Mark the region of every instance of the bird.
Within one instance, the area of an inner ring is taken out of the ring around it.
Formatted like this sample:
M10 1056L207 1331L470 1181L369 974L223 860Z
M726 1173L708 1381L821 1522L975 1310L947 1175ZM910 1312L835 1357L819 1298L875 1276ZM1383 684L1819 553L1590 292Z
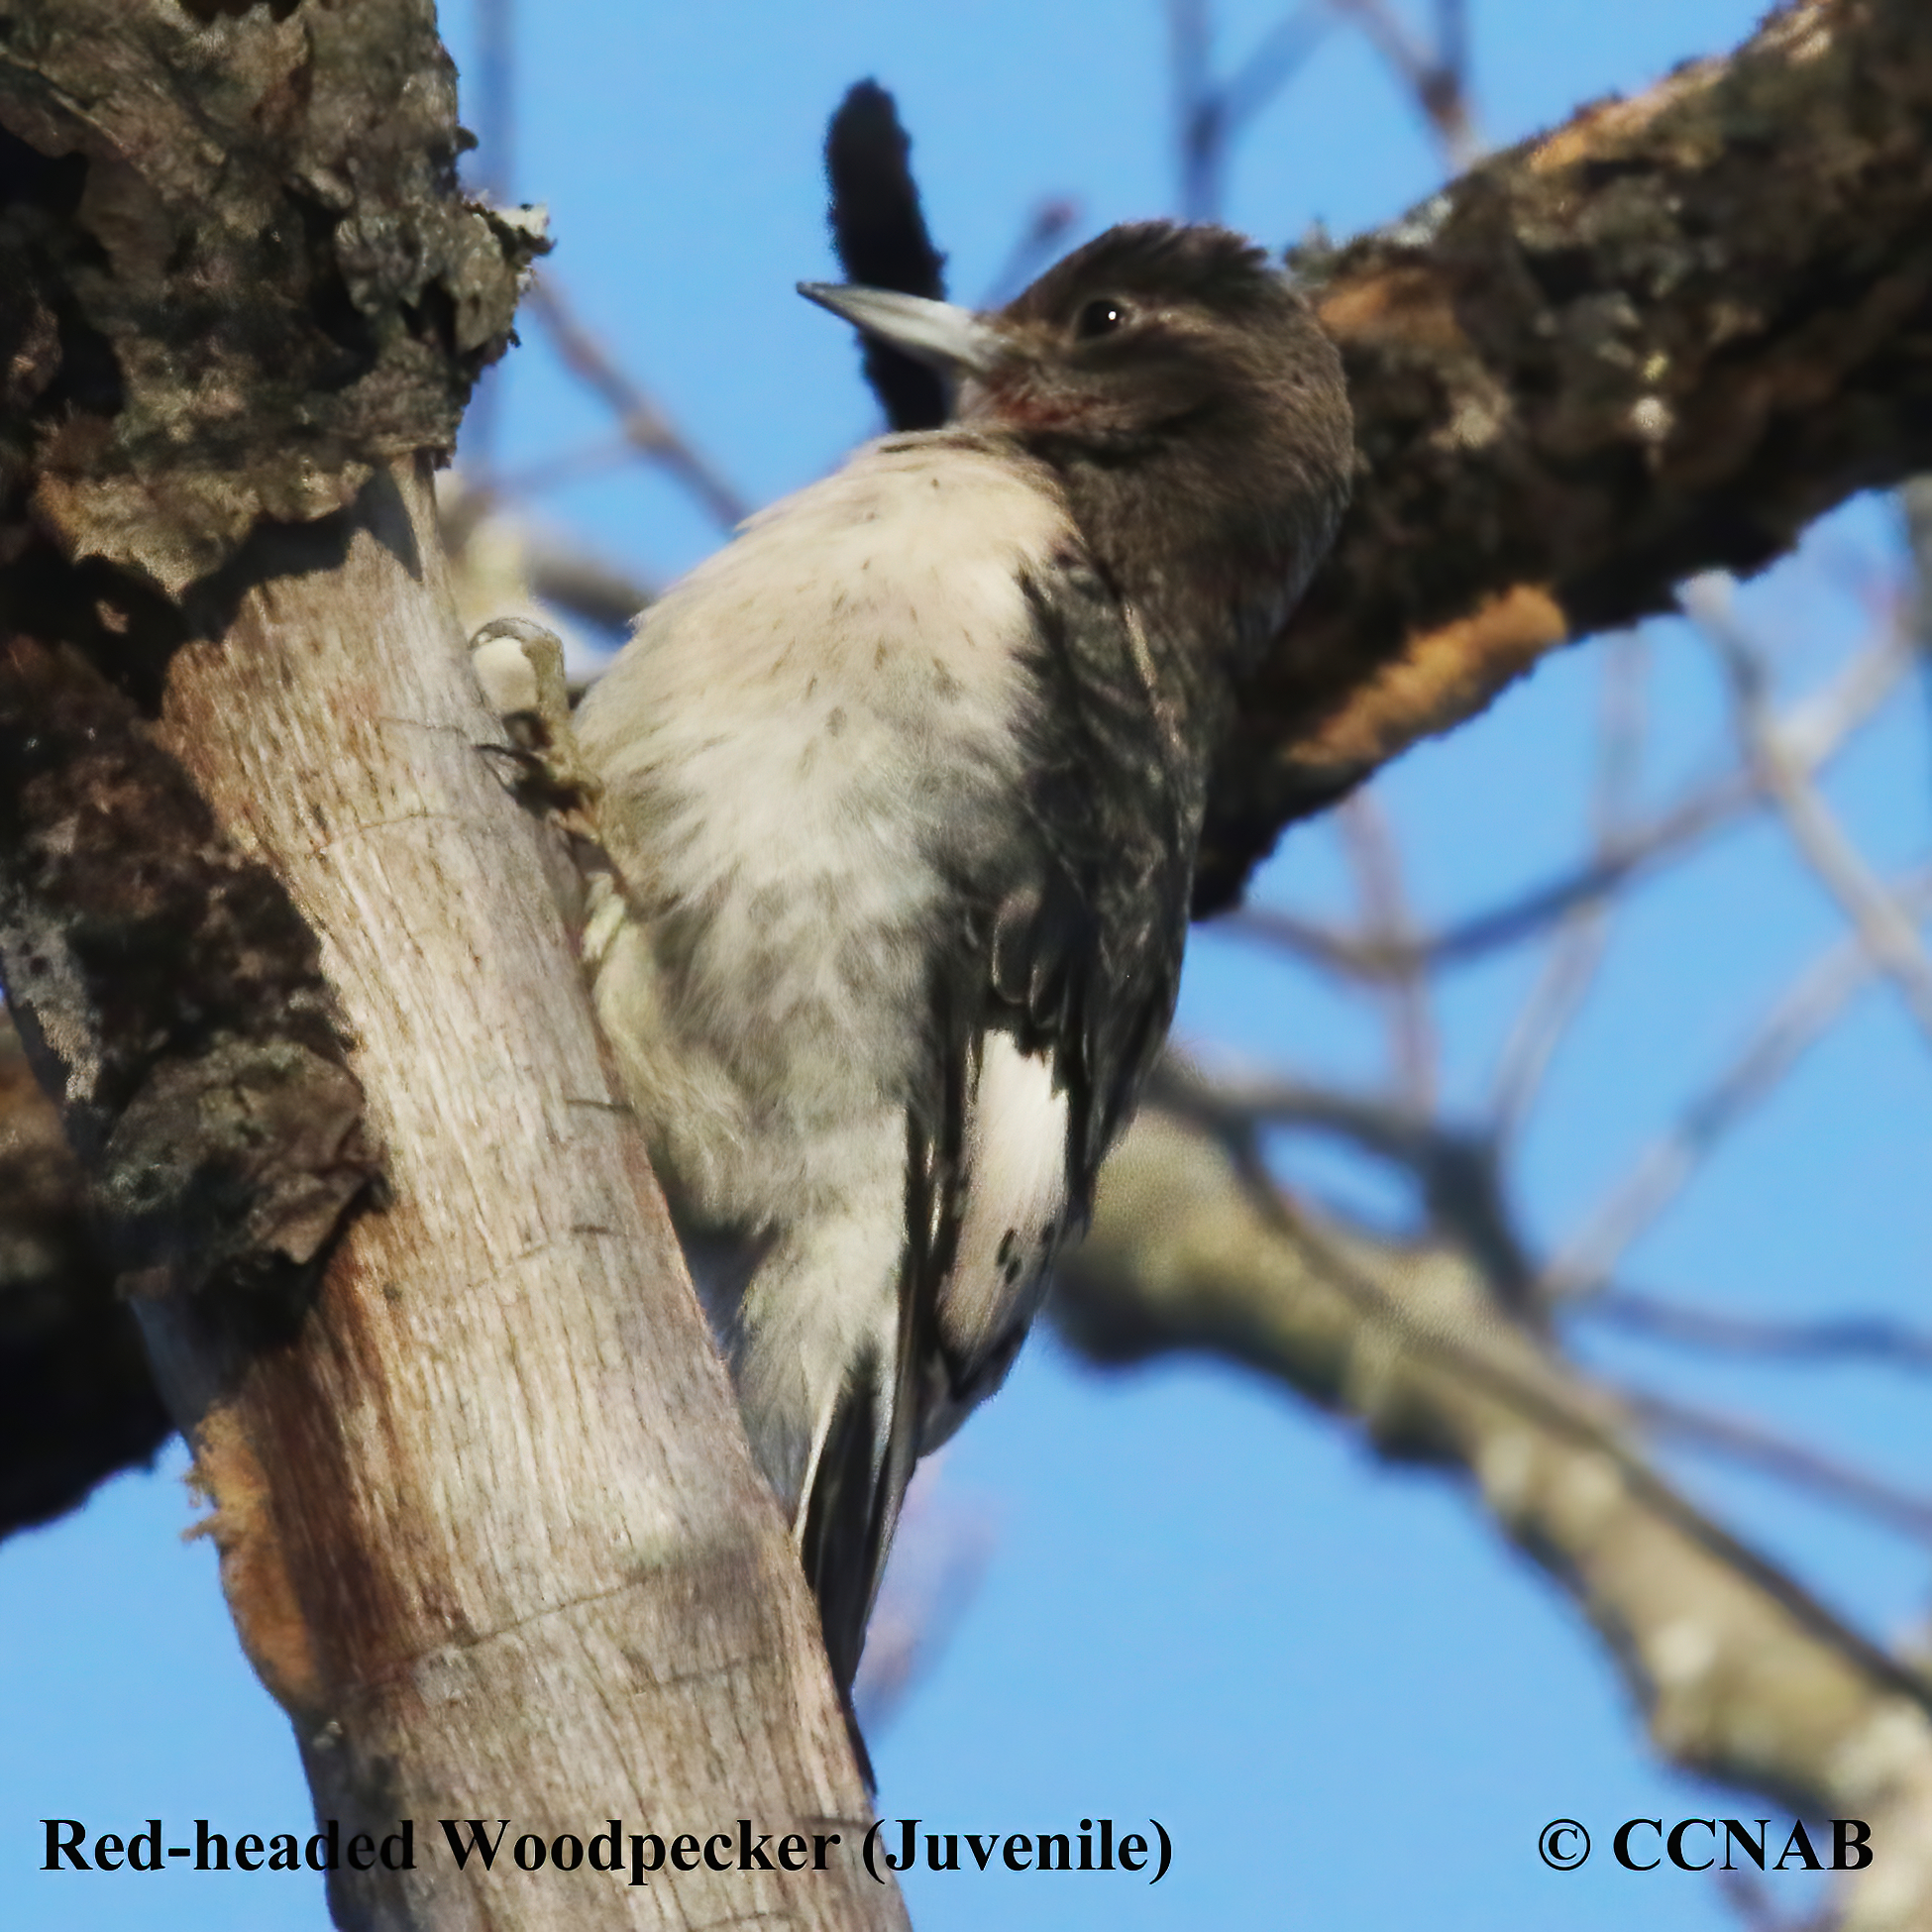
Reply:
M1114 227L1067 256L995 313L868 286L800 283L801 293L942 376L951 405L942 427L878 436L827 477L747 520L728 544L654 602L576 711L576 741L600 787L600 836L620 883L619 912L590 943L593 992L762 1472L790 1522L848 1716L866 1626L912 1465L1000 1386L1041 1302L1054 1253L1085 1229L1103 1156L1128 1120L1173 1018L1210 772L1245 677L1277 635L1331 542L1349 495L1354 440L1340 359L1305 298L1250 241L1215 225L1144 221Z

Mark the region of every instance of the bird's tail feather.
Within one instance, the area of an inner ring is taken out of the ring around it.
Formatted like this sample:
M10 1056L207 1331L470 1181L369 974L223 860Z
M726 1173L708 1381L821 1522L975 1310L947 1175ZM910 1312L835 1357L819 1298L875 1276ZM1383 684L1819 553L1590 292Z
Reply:
M921 1338L916 1332L921 1299L908 1282L902 1286L900 1332L891 1363L874 1344L860 1349L851 1361L807 1476L798 1531L801 1561L819 1607L823 1639L857 1758L870 1791L877 1783L853 1706L852 1689L897 1521L918 1453L917 1378Z

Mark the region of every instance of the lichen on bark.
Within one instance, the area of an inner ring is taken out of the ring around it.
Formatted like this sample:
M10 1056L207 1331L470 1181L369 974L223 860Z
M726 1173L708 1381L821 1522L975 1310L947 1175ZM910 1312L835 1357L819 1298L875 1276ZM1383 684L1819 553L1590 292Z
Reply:
M1345 358L1359 445L1355 500L1334 552L1247 697L1236 737L1217 772L1197 911L1226 906L1286 823L1323 807L1419 737L1459 724L1556 644L1673 607L1676 584L1699 570L1755 571L1788 549L1805 525L1859 489L1893 483L1932 465L1932 16L1921 0L1802 0L1777 10L1734 55L1689 64L1641 95L1593 104L1557 130L1487 159L1407 218L1337 249L1307 248L1293 258Z
M458 190L455 73L437 39L431 0L345 0L335 5L220 0L0 0L0 563L17 556L35 533L53 538L68 561L99 556L175 594L228 560L259 518L304 521L342 507L382 460L421 450L449 452L471 383L508 342L520 274L540 245L530 224L471 205Z

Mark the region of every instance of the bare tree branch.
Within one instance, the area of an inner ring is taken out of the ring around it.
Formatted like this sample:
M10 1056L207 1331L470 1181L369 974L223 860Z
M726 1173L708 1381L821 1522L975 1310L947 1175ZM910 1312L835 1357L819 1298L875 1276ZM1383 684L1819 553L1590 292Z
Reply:
M1461 1132L1404 1101L1387 1102L1281 1077L1245 1077L1225 1073L1209 1079L1172 1053L1158 1065L1149 1094L1173 1114L1213 1132L1243 1171L1263 1181L1267 1172L1256 1134L1262 1127L1297 1128L1321 1133L1403 1170L1414 1181L1427 1222L1439 1238L1472 1257L1484 1272L1499 1300L1521 1317L1534 1316L1528 1293L1535 1276L1503 1195L1494 1144L1486 1136Z
M1601 901L1575 909L1556 933L1544 969L1522 1009L1500 1052L1492 1084L1491 1116L1499 1141L1519 1131L1564 1033L1582 1006L1605 951L1609 934L1608 905ZM1636 781L1644 733L1642 639L1626 632L1612 641L1603 658L1603 696L1600 708L1598 770L1592 810L1596 862L1602 866L1617 847Z
M1415 970L1458 966L1539 936L1552 924L1666 864L1688 857L1710 836L1746 815L1762 802L1762 793L1750 772L1736 769L1712 779L1650 820L1621 830L1606 850L1569 872L1504 904L1399 947L1339 930L1278 908L1242 907L1218 920L1215 930L1267 945L1348 979L1398 979ZM1912 654L1902 639L1891 638L1859 655L1824 689L1794 705L1779 725L1785 743L1807 773L1821 770L1876 713L1909 666Z
M438 481L439 521L451 559L458 604L469 632L494 616L537 613L526 606L537 603L582 619L609 638L619 638L653 599L653 590L622 567L573 545L525 515L506 509L496 488L470 485L458 472L444 472Z
M593 1020L547 855L562 835L532 824L495 776L500 740L457 630L429 480L478 367L503 345L528 235L454 192L454 91L428 0L284 11L103 0L32 0L14 11L0 87L13 210L0 241L15 361L0 461L0 968L13 1018L86 1177L89 1219L134 1300L158 1385L191 1444L239 1638L293 1726L320 1815L377 1839L405 1816L520 1815L547 1829L614 1813L737 1817L861 1836L870 1814L792 1542L755 1464ZM900 1900L845 1860L807 1873L663 1873L653 1885L547 1891L497 1868L358 1867L329 1876L342 1923L524 1928L780 1918L803 1927L903 1926Z
M1414 928L1393 830L1372 792L1362 791L1346 801L1337 816L1342 843L1356 881L1363 942L1386 957L1415 956ZM1427 977L1419 967L1395 977L1387 998L1392 1063L1399 1091L1411 1107L1424 1112L1432 1105L1436 1089L1438 1049Z
M1205 1349L1259 1369L1308 1399L1352 1417L1381 1454L1443 1464L1467 1476L1499 1527L1549 1572L1598 1629L1646 1712L1658 1750L1684 1769L1775 1795L1798 1811L1868 1818L1891 1855L1848 1883L1845 1924L1862 1932L1909 1932L1932 1916L1932 1710L1922 1683L1687 1502L1633 1447L1626 1412L1559 1362L1503 1314L1477 1271L1448 1249L1367 1242L1260 1199L1214 1136L1156 1111L1144 1114L1104 1175L1094 1232L1063 1268L1053 1307L1068 1338L1103 1361L1175 1349Z
M1221 135L1224 143L1232 142L1284 89L1324 40L1332 25L1332 10L1324 0L1310 0L1283 14L1221 86Z
M1444 0L1438 10L1439 43L1433 51L1425 48L1384 0L1329 0L1336 11L1355 21L1398 77L1441 146L1446 162L1453 172L1471 165L1480 152L1466 97L1467 42L1462 10L1456 0Z
M1464 719L1556 644L1673 606L1674 586L1703 568L1756 569L1788 547L1801 527L1851 493L1932 466L1932 378L1916 349L1932 311L1932 241L1924 228L1925 155L1932 146L1932 16L1915 0L1791 0L1734 56L1683 67L1642 97L1592 106L1549 136L1487 159L1408 218L1342 249L1296 258L1348 368L1360 462L1355 502L1332 558L1246 697L1234 743L1218 772L1196 907L1205 913L1228 905L1284 823L1329 804L1412 741Z
M1865 943L1854 937L1831 949L1779 1000L1723 1070L1686 1105L1675 1124L1639 1155L1630 1172L1544 1271L1544 1291L1553 1299L1573 1299L1593 1292L1604 1283L1624 1252L1679 1193L1697 1166L1750 1110L1759 1104L1878 970ZM1918 918L1932 912L1932 877L1921 869L1891 889L1896 902Z
M1066 196L1047 196L1038 202L985 294L980 305L987 309L1003 306L1020 293L1053 260L1080 217L1080 203Z
M1673 1300L1614 1285L1571 1308L1572 1316L1672 1343L1750 1356L1820 1361L1835 1358L1862 1359L1917 1371L1932 1369L1932 1336L1879 1316L1848 1316L1808 1321L1775 1321L1686 1305Z
M1919 1543L1932 1542L1932 1497L1909 1493L1855 1467L1803 1446L1750 1419L1713 1413L1707 1409L1621 1385L1615 1392L1633 1416L1660 1433L1774 1476L1792 1486L1854 1510Z
M1180 209L1187 220L1215 220L1221 214L1229 150L1234 137L1279 93L1323 39L1332 24L1331 0L1305 0L1278 21L1225 84L1214 79L1211 0L1168 0L1170 59L1179 162Z
M1793 842L1813 872L1850 920L1876 965L1894 982L1922 1032L1932 1041L1932 959L1920 941L1914 925L1873 873L1812 781L1805 763L1777 727L1766 698L1766 672L1750 642L1731 620L1724 589L1702 584L1689 606L1701 632L1714 644L1728 673L1738 733L1753 775L1774 805Z
M1706 838L1746 813L1758 798L1747 776L1737 772L1710 782L1648 823L1629 829L1611 851L1503 905L1393 949L1274 907L1243 906L1219 919L1214 930L1262 944L1347 978L1377 981L1471 963L1497 950L1536 939L1568 914L1597 905L1628 883L1690 854Z
M628 437L620 433L598 437L594 441L539 459L520 469L506 472L477 465L478 472L489 479L483 492L502 503L526 500L549 489L576 483L635 460L636 449Z

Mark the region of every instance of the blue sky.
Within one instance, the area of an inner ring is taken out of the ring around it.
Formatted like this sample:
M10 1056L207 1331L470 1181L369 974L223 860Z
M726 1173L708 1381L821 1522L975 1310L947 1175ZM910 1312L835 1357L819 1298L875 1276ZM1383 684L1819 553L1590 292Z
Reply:
M919 1927L1335 1927L1471 1932L1500 1924L1704 1932L1735 1923L1704 1879L1681 1874L1548 1873L1535 1856L1542 1824L1765 1811L1659 1771L1595 1638L1451 1483L1377 1465L1347 1432L1253 1379L1193 1363L1102 1376L1042 1336L948 1456L942 1493L993 1535L985 1576L931 1674L875 1742L884 1810L956 1829L1075 1829L1081 1817L1160 1818L1176 1839L1175 1869L1157 1888L1015 1875L920 1877L908 1887ZM933 225L963 298L987 288L1042 194L1076 197L1083 233L1174 202L1161 16L1155 0L652 8L584 0L525 20L516 187L552 208L556 271L580 313L746 494L760 502L821 475L875 420L846 332L791 290L829 271L816 157L824 118L851 80L870 73L899 92ZM236 1830L301 1827L307 1804L288 1731L234 1650L207 1544L178 1541L190 1517L175 1450L157 1473L114 1482L77 1518L0 1547L0 1918L21 1929L321 1927L321 1887L311 1877L51 1878L39 1873L40 1818L209 1817ZM1637 1274L1714 1304L1784 1313L1917 1306L1932 1231L1922 1180L1932 1127L1922 1045L1882 993L1870 996L1632 1257ZM1740 832L1640 897L1618 929L1600 992L1558 1062L1523 1162L1523 1212L1540 1242L1562 1235L1837 924L1772 832ZM1487 906L1576 851L1599 654L1553 661L1467 732L1410 756L1383 784L1426 914ZM1437 157L1375 57L1338 34L1252 131L1231 169L1228 219L1271 243L1387 220L1436 184ZM1750 31L1752 0L1471 0L1481 129L1501 143ZM1899 1376L1741 1371L1595 1342L1604 1362L1786 1425L1909 1483L1925 1461L1924 1392ZM1187 1036L1342 1079L1373 1076L1380 1035L1318 987L1210 932L1197 935L1181 1017ZM1678 1462L1683 1479L1878 1634L1895 1638L1924 1614L1924 1553L1712 1463ZM1862 503L1819 530L1801 562L1745 592L1793 691L1827 674L1859 627L1855 585L1895 565L1888 510ZM720 535L661 481L619 470L545 496L557 524L659 581L699 558ZM1887 866L1923 848L1929 780L1919 718L1900 706L1834 783L1833 800ZM1652 630L1654 736L1644 796L1667 798L1723 743L1722 687L1678 625ZM598 440L609 425L542 353L524 354L501 384L497 457L509 469ZM1534 961L1509 959L1455 979L1443 1009L1450 1103L1469 1107ZM1319 827L1294 836L1257 890L1318 909L1343 900L1333 837ZM1276 16L1254 0L1222 7L1222 61L1236 60ZM1375 1199L1364 1176L1302 1158L1310 1182ZM462 5L445 16L460 62L474 24Z

